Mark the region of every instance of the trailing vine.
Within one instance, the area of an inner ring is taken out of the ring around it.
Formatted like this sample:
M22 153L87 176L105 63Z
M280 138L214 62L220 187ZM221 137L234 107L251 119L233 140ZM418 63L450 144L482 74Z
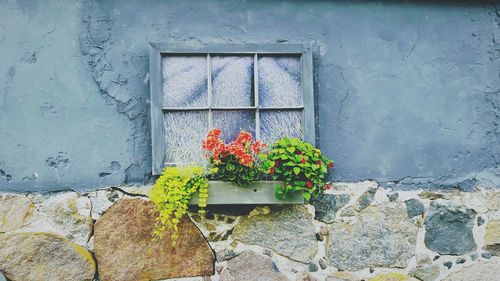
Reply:
M153 233L153 237L158 238L163 237L167 228L171 230L171 237L172 243L175 247L176 240L179 236L178 231L178 226L183 216L187 213L190 200L195 191L199 193L199 213L204 215L208 194L208 180L206 172L202 167L194 166L186 166L184 167L166 167L154 185L150 193L150 199L156 204L156 209L159 213Z

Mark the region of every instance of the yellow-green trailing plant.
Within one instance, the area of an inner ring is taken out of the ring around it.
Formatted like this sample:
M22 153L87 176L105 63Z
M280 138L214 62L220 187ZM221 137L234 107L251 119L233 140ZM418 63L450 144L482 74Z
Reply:
M178 225L184 215L188 212L188 208L191 197L195 192L199 192L199 213L204 215L208 194L208 182L207 173L202 167L196 166L185 166L183 167L166 167L155 183L150 193L150 199L156 204L156 209L159 213L153 233L153 237L158 238L163 237L167 228L170 229L172 243L175 247L176 240L179 236L178 231Z

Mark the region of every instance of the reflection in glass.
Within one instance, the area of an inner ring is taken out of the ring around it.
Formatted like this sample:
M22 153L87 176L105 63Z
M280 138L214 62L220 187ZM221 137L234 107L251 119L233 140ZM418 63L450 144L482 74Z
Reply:
M213 127L221 129L223 133L222 137L225 142L233 141L241 130L250 131L255 138L255 111L213 111Z
M237 56L216 56L212 58L212 86L213 96L212 100L213 106L250 106L254 104L253 99L253 56L245 56L241 57Z
M281 138L286 137L301 137L301 124L302 112L298 110L264 110L260 112L260 136L261 140L268 144L271 144L275 141Z
M208 95L207 86L208 82L207 75L207 60L205 56L167 56L162 58L163 98L163 105L169 107L202 107L208 105Z
M168 112L164 114L165 144L165 154L166 152L165 162L168 163L184 164L191 163L201 163L204 161L203 154L200 148L202 139L205 137L208 130L208 111L186 111L184 112Z
M301 65L299 57L286 57L282 56L276 57L271 57L265 56L258 59L259 69L258 71L259 75L259 104L264 107L275 107L298 106L302 106L301 85Z

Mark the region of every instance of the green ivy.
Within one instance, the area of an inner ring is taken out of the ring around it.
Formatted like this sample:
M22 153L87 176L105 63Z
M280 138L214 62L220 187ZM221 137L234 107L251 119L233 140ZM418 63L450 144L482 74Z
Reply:
M265 173L271 175L273 179L283 181L283 185L276 185L275 197L279 199L285 199L291 191L304 191L304 197L308 202L311 197L321 194L324 189L329 189L331 186L325 183L325 177L329 167L333 167L333 161L324 156L318 148L314 148L312 145L297 138L284 138L275 142L268 154L261 155L264 161L260 169Z
M195 191L199 193L199 213L204 214L208 195L208 180L206 172L202 167L192 166L184 167L168 167L164 169L161 175L155 183L150 193L150 199L156 204L156 209L159 213L153 234L154 238L162 238L167 227L171 230L171 234L172 244L175 245L178 237L178 226L183 216L187 213L190 200Z

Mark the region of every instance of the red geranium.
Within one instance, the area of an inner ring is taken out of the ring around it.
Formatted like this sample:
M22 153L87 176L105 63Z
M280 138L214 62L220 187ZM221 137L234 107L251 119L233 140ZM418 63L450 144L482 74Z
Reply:
M208 133L206 138L202 142L202 149L208 152L212 158L216 163L220 161L220 159L232 154L237 158L239 163L247 167L252 165L255 159L253 154L257 154L267 146L263 142L257 141L252 142L253 139L251 134L245 131L241 131L233 142L226 144L220 139L222 132L220 129L211 129Z

